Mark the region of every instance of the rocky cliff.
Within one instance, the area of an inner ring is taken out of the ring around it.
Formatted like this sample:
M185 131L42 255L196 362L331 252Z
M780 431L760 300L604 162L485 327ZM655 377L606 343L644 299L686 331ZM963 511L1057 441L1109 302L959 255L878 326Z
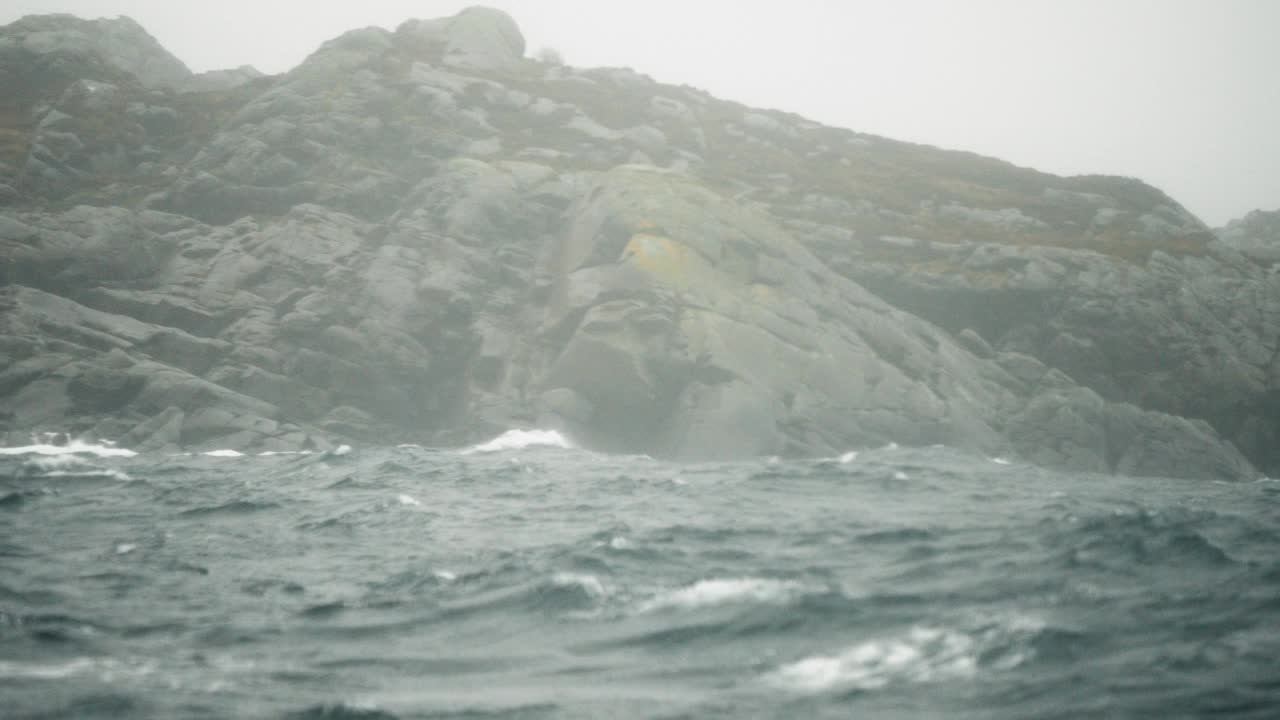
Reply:
M475 7L449 18L352 31L327 43L288 74L265 78L248 69L195 76L128 20L86 22L65 16L28 18L0 30L0 430L20 439L34 429L86 432L142 447L297 449L341 441L458 444L518 426L560 426L586 447L688 458L773 454L829 455L866 445L942 443L1069 468L1134 474L1242 478L1280 466L1280 283L1268 262L1221 240L1166 195L1136 181L1104 177L1060 178L969 154L891 141L727 102L622 69L578 69L526 59L520 29L502 12Z

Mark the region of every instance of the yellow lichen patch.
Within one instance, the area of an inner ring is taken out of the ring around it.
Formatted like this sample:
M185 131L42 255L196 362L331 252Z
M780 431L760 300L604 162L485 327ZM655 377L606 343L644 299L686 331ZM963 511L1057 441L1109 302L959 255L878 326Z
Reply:
M632 236L623 253L623 259L671 289L700 296L706 301L716 303L726 301L727 296L736 293L737 284L688 245L665 236L638 233Z
M689 248L666 237L644 233L635 233L624 249L623 257L628 258L638 267L649 273L673 282L684 278L687 272L692 253Z

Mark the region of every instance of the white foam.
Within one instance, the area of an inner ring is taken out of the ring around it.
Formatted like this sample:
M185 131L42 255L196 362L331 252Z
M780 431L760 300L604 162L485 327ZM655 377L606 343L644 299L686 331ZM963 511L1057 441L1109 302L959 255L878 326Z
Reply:
M124 483L133 479L123 471L107 468L102 469L62 470L57 470L45 473L39 477L50 478L77 479L110 478Z
M463 451L464 454L497 452L511 450L517 450L532 447L553 447L565 449L573 449L572 444L559 432L552 430L510 430L495 438L485 443L476 445Z
M75 455L79 454L96 456L101 458L118 457L134 457L138 454L132 450L104 445L91 444L80 440L72 440L62 445L46 443L39 443L21 447L0 448L0 455L11 456L27 455L56 456Z
M769 679L772 683L797 692L822 692L835 689L875 689L897 682L927 682L933 680L971 676L976 672L977 658L974 639L962 633L934 628L916 627L903 637L865 642L837 655L811 657L780 667Z
M282 456L299 456L312 455L311 451L302 450L304 451L265 451L257 453L257 456L261 457Z
M968 678L978 674L980 660L993 670L1008 670L1023 664L1033 653L1029 640L1045 628L1044 620L1015 614L995 622L979 622L968 630L916 626L899 636L866 641L835 655L815 655L780 667L765 678L769 683L795 692L811 693L831 691L870 690L893 684L916 683Z
M243 457L244 454L233 449L218 449L201 453L201 455L209 457L228 458L236 458Z
M84 467L90 465L83 458L73 455L50 455L48 456L36 456L26 461L28 465L41 470L55 470L76 467Z
M352 450L351 446L346 444L342 444L332 451L332 455L337 456L341 456L349 454Z
M734 603L779 603L794 597L803 591L803 587L797 582L764 578L704 579L686 587L660 594L641 605L638 611L643 612L668 609L696 609Z
M115 554L120 555L128 554L136 550L138 546L132 543L121 543L116 546L115 550Z
M842 464L848 464L854 462L858 457L858 451L849 451L839 456L838 461Z
M568 573L556 573L552 579L552 583L559 587L577 587L581 588L594 598L604 598L608 593L602 582L597 578L591 575Z
M620 536L616 536L611 538L608 544L611 549L618 550L627 550L632 548L633 544L627 538Z
M446 582L454 582L457 578L456 573L445 570L433 571L434 576L439 579Z
M1003 457L994 457L990 458L991 462L1000 465L1010 465L1013 463L1011 461Z
M421 502L409 495L405 494L400 494L397 496L397 500L401 505L410 506L420 506Z
M899 471L895 471L892 479L899 481L904 481L909 480L909 476L905 472Z

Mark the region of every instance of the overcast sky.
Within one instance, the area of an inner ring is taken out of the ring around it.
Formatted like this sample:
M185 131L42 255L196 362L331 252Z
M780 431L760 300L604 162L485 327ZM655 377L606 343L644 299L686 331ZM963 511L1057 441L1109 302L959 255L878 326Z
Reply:
M516 17L531 48L555 47L572 66L628 66L664 82L697 86L723 98L795 112L822 122L889 137L978 152L1058 174L1105 173L1139 177L1163 189L1213 226L1256 208L1280 209L1280 0L630 0L488 0ZM408 17L441 17L473 3L442 0L363 0L335 3L318 0L3 0L0 24L29 13L68 12L87 17L131 15L195 71L249 64L269 73L288 70L328 38L352 28L373 25L392 28Z

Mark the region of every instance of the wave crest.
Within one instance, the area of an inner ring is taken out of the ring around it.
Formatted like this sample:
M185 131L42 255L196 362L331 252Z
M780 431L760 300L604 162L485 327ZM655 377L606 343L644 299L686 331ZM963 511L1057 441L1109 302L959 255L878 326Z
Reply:
M510 430L487 442L476 445L464 450L464 454L485 453L524 449L530 447L552 447L564 449L573 449L573 445L559 431L538 429L528 430L517 430Z
M110 444L92 444L74 438L64 444L54 444L46 441L25 446L0 448L0 455L9 456L34 455L45 456L92 455L100 458L123 457L135 457L138 453L132 450L115 447Z
M660 594L641 605L639 609L641 613L670 609L693 609L737 603L781 603L792 599L804 591L804 587L798 582L764 578L735 578L702 580L686 587Z
M1044 622L1031 618L1015 616L993 624L967 630L922 626L913 627L901 636L866 641L835 655L819 655L805 658L780 667L767 678L770 683L795 692L810 693L833 691L872 690L899 683L923 683L972 677L985 668L1007 670L1021 665L1034 655L1035 638L1045 631Z

